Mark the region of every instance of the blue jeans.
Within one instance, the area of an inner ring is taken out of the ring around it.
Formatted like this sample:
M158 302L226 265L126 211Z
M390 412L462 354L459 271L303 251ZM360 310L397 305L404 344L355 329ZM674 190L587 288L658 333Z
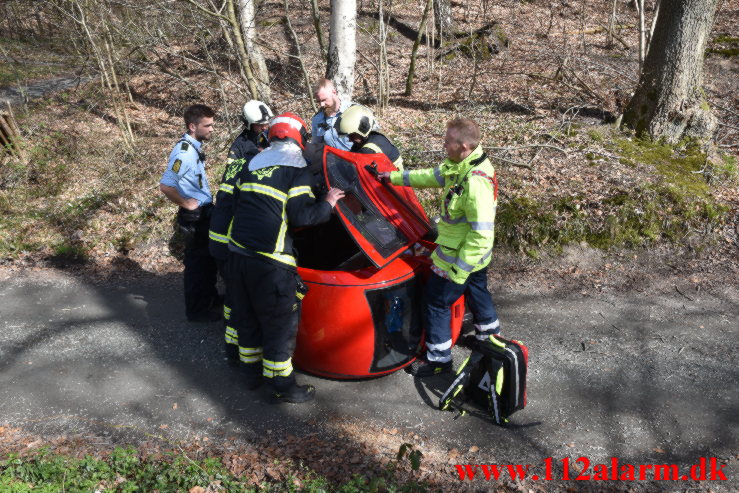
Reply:
M442 363L451 361L451 307L464 293L468 305L472 313L478 339L486 339L489 335L500 333L500 327L497 312L490 293L487 288L487 267L470 274L465 284L457 284L432 272L426 285L426 309L425 307L427 360L431 362Z

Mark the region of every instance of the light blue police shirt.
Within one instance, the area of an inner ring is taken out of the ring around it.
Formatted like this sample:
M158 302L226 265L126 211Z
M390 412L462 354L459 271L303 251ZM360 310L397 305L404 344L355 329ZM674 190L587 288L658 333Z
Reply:
M169 156L167 168L163 174L160 183L166 186L174 187L183 198L195 198L201 206L213 202L206 173L204 160L200 158L200 149L202 144L187 133L185 133L172 150Z
M350 150L353 145L346 134L342 136L338 134L338 129L334 128L336 121L343 111L353 104L349 101L345 102L341 102L339 110L337 114L328 118L323 111L319 111L311 120L312 143L318 143L325 142L326 145L343 150Z

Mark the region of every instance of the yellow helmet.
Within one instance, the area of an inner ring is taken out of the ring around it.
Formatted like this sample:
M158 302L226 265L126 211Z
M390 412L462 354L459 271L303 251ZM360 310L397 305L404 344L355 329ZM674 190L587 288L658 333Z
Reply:
M357 134L366 139L369 135L370 131L375 127L375 118L373 112L368 108L362 105L354 104L348 108L340 115L337 127L340 134Z

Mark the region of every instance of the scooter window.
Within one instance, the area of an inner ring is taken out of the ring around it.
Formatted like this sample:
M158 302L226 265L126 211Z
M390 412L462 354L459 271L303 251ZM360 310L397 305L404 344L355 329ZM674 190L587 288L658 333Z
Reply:
M336 155L328 153L327 158L327 165L328 179L332 186L342 189L346 194L345 198L338 202L337 206L355 228L359 230L364 238L384 257L388 257L409 243L408 238L379 212L361 186L355 165L342 159Z

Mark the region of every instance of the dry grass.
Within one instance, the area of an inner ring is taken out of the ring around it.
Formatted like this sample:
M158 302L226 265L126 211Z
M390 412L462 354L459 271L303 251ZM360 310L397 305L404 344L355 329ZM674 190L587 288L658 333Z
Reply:
M620 32L630 49L606 46L605 32L597 28L608 20L603 5L584 2L556 5L511 1L453 3L458 28L469 31L496 20L511 42L508 48L486 60L473 60L457 50L450 57L434 58L441 51L421 47L413 97L402 96L412 38L403 35L403 26L416 29L422 8L412 1L395 2L388 46L392 93L389 107L380 111L383 130L396 142L410 168L435 164L442 158L441 140L446 121L457 114L475 118L483 129L485 146L495 159L501 191L498 242L532 253L543 246L583 241L610 228L607 219L623 212L623 204L608 200L625 193L640 201L670 181L649 158L649 149L627 156L620 142L632 138L603 123L624 104L636 81L636 29ZM184 43L150 49L186 82L148 66L137 71L129 80L134 102L127 105L137 141L133 153L123 146L110 104L95 82L32 104L20 122L31 159L28 164L10 163L2 169L0 252L14 258L83 257L105 265L124 254L146 269L177 268L167 249L174 207L162 198L157 187L170 147L182 132L179 113L187 105L199 100L217 106L221 115L217 139L207 144L210 183L217 187L228 144L239 128L238 109L246 97L244 89L228 71L228 51L221 52L215 63L220 76L202 70L188 60L205 60L217 39L198 47ZM273 108L278 112L292 110L308 118L312 112L294 61L289 56L279 4L267 1L259 36L273 76ZM711 223L708 237L700 227L707 219L699 215L689 226L696 234L695 246L708 238L719 239L719 247L734 248L737 237L732 222L739 208L735 154L724 159L712 155L712 182L706 186L706 173L690 173L687 177L705 188L705 202L725 206L728 212ZM737 141L737 99L726 64L736 68L736 61L710 56L706 63L706 91L723 126L718 136L719 144L731 144ZM356 99L371 105L374 99L377 22L368 3L359 16ZM314 80L324 73L308 12L295 8L292 24L301 40L307 68ZM725 1L717 17L714 35L730 32L739 16ZM500 231L507 213L529 214L507 218L525 226L523 231ZM421 199L433 213L435 194L421 191ZM634 23L635 13L622 6L621 23ZM642 236L649 243L669 236L658 230L654 239ZM536 238L530 233L539 226L549 228ZM551 222L543 226L539 219L552 214ZM663 209L661 218L669 221L670 211ZM566 227L569 237L554 234ZM327 2L322 2L324 18L327 22ZM614 243L631 244L613 236Z

